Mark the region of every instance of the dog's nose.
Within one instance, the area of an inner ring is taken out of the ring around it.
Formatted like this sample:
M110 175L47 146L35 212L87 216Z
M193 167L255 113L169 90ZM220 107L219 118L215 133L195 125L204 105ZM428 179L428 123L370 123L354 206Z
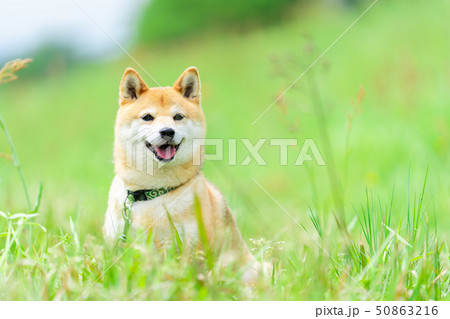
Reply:
M161 129L159 133L160 133L161 138L166 139L164 140L169 140L173 138L175 134L175 131L171 128L165 128Z

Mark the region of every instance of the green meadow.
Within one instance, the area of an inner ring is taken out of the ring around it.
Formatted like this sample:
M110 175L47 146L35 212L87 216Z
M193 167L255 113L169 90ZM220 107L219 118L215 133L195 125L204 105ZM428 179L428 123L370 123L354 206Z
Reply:
M0 85L0 112L19 158L30 199L30 206L3 127L0 132L0 300L437 300L450 300L449 246L450 206L450 30L448 26L449 1L390 1L380 0L301 77L263 116L259 117L341 34L370 4L345 9L329 4L302 6L292 11L282 22L263 27L226 31L212 30L170 42L131 45L129 53L163 86L171 86L185 68L194 64L199 69L202 88L202 105L207 121L207 138L224 139L224 160L205 162L203 172L225 194L245 240L259 260L272 263L273 274L264 274L252 288L241 284L239 270L217 266L213 256L201 250L188 253L175 245L160 253L146 240L112 247L105 245L101 232L110 184L114 175L112 159L114 121L118 106L119 83L126 67L135 67L150 87L158 85L121 50L114 58L92 60L29 75L25 71L18 71L16 81ZM314 141L326 165L320 166L314 160L294 165L306 139ZM247 165L240 165L248 154L241 139L248 139L253 145L260 139L267 139L259 152L267 164L259 165L254 159ZM287 165L280 165L279 146L269 145L273 138L297 139L298 145L288 147ZM237 139L237 164L228 165L229 139Z

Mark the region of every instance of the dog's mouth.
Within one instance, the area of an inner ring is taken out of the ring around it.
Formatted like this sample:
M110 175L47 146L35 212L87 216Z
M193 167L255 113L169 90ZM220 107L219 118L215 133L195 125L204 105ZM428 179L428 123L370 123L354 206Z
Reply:
M160 161L165 162L169 162L173 160L178 149L181 143L180 141L180 143L176 145L167 143L162 145L156 146L151 145L150 143L146 141L145 144L148 149L155 154L156 158Z

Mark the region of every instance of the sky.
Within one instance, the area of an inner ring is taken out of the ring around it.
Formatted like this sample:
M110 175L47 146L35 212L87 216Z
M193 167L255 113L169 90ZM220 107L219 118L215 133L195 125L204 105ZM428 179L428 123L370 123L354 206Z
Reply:
M23 58L45 43L58 43L70 46L77 54L85 56L97 56L117 50L117 46L77 4L81 5L116 41L125 46L129 43L130 37L135 26L135 19L146 0L0 0L0 64L11 58Z

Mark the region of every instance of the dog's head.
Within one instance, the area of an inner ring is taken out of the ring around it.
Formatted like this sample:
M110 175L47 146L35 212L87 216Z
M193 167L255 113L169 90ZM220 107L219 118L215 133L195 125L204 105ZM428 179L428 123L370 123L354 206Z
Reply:
M155 172L154 170L163 167L173 169L176 165L188 166L194 162L194 157L200 158L202 150L199 144L193 141L204 138L205 132L205 122L200 103L200 81L198 71L195 67L190 67L183 72L172 87L159 87L149 88L135 70L130 68L126 69L120 85L120 106L117 117L116 125L115 158L116 164L124 165L131 169L139 170L151 174Z

